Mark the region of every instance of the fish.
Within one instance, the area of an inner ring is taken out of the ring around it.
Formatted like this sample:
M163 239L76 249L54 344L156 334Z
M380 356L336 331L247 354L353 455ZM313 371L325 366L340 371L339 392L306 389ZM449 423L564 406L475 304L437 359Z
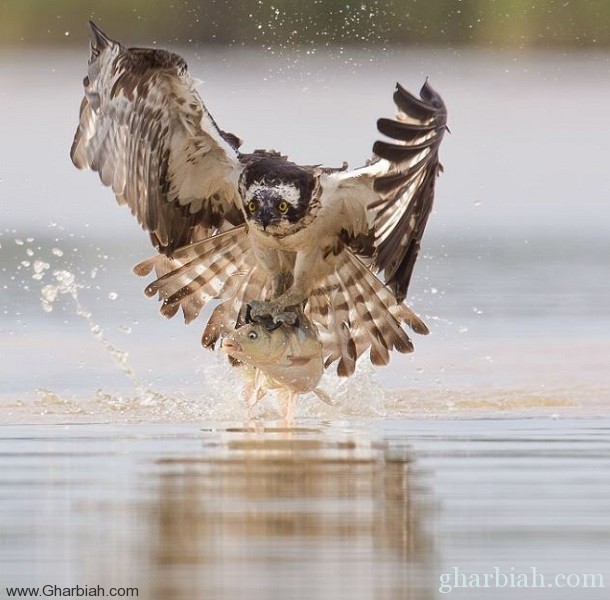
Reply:
M275 323L270 317L254 321L247 312L244 324L222 338L220 349L233 359L247 366L245 374L247 382L243 392L248 408L248 417L252 417L252 410L256 403L263 398L270 389L276 389L282 405L284 419L288 422L293 422L293 407L295 399L301 394L312 392L323 402L332 405L333 403L329 395L318 387L324 371L323 348L315 327L300 309L294 324L283 322Z

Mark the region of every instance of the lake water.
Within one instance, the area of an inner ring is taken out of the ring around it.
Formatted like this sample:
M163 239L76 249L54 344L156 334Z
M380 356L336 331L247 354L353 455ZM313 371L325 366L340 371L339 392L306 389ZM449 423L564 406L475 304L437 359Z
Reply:
M369 156L377 116L393 114L391 96L395 80L416 91L427 75L449 105L451 134L441 152L445 167L408 300L432 329L429 337L414 336L415 352L375 371L364 364L348 382L328 375L322 384L338 402L331 408L308 396L298 404L296 429L279 424L275 399L264 399L254 423L245 423L239 381L221 358L199 348L202 320L187 326L158 316L156 303L142 295L145 282L130 273L131 266L151 253L146 236L92 174L75 171L67 157L78 114L86 56L62 52L4 53L0 60L0 396L0 598L8 585L138 586L141 598L542 598L607 598L603 588L475 588L440 591L442 574L493 574L543 573L548 584L556 575L602 574L610 587L610 235L610 179L607 175L610 83L609 55L397 51L381 55L270 56L236 50L188 52L192 72L206 80L201 92L221 126L242 136L248 149L273 146L300 162L359 165Z

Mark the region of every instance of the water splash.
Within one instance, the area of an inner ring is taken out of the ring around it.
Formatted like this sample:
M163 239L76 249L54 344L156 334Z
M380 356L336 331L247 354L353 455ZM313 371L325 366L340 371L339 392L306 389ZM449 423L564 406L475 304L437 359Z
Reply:
M83 290L90 290L92 285L87 272L76 275L71 268L59 268L49 256L36 257L27 267L33 280L40 282L39 299L43 310L50 314L64 298L73 304L75 314L85 322L89 331L108 354L116 368L130 380L136 393L119 394L106 390L97 390L93 402L81 399L87 415L106 415L124 420L147 418L175 421L199 419L245 419L246 405L241 393L244 383L238 369L231 367L223 355L207 353L195 375L197 380L195 385L185 385L180 392L169 395L157 392L141 379L130 364L129 353L118 347L109 340L100 324L82 301ZM322 388L330 394L337 406L326 407L314 394L302 395L297 401L296 416L329 418L345 416L378 417L385 415L385 399L381 386L377 380L375 368L364 359L359 363L355 374L346 380L327 373L322 382ZM271 391L255 408L254 416L258 419L278 419L280 412L280 402L275 392ZM58 259L64 252L54 247L50 253ZM110 291L107 296L111 301L119 297L116 291ZM118 328L123 333L131 331L127 325ZM57 412L62 412L57 402L52 402ZM48 400L52 391L44 394ZM89 275L94 279L96 271Z
M249 18L252 25L250 40L260 45L262 51L281 60L269 70L265 81L277 78L301 80L310 84L316 73L323 73L331 63L341 63L354 72L368 64L378 62L389 52L388 24L395 22L398 17L391 9L376 2L362 2L351 5L324 8L324 18L320 19L320 11L311 13L294 5L288 9L272 1L259 0L251 6ZM325 57L322 63L316 61L314 69L312 60L319 55ZM326 79L316 80L318 91ZM354 53L352 47L355 42L358 46L358 53ZM315 4L323 0L314 0Z
M60 297L67 296L74 302L77 315L84 319L90 331L109 354L114 364L132 381L137 393L135 397L116 394L101 390L96 391L96 402L100 408L116 413L136 415L143 408L158 416L174 420L202 418L220 420L244 418L246 410L241 391L244 384L238 369L231 367L224 356L216 354L199 369L198 375L201 379L200 389L205 390L198 399L193 393L186 396L169 396L157 392L144 385L128 362L129 354L118 348L106 338L102 329L79 299L79 291L87 286L78 282L74 274L66 270L56 270L52 272L54 283L43 286L41 293L41 303L44 310L50 313ZM359 361L354 375L348 378L340 378L333 374L325 374L321 387L330 394L337 406L331 407L323 405L315 394L305 394L299 397L296 408L296 416L319 417L327 418L340 416L385 417L385 393L378 379L375 367L364 359ZM270 391L256 407L255 417L266 419L278 418L279 408L278 399L274 391Z
M324 405L313 393L304 395L297 400L296 415L311 418L335 419L348 416L352 417L381 418L386 417L386 392L377 375L378 369L364 356L357 364L354 374L347 378L338 377L334 372L333 367L323 376L320 387L329 394L333 402L333 406Z
M84 319L93 335L109 354L114 364L128 377L133 381L137 390L144 392L149 391L143 389L140 381L135 372L128 363L129 353L119 349L107 340L100 325L94 321L91 312L83 306L78 296L78 292L86 286L77 281L72 272L61 269L52 272L56 283L45 285L41 291L41 302L43 310L51 313L54 304L60 296L69 296L73 300L76 307L76 314Z

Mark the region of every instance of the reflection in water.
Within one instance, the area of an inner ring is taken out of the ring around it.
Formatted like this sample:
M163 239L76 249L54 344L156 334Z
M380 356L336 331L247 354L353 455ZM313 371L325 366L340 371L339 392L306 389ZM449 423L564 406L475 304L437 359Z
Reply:
M310 429L239 430L217 421L214 429L193 425L96 425L0 427L0 597L4 586L66 585L136 586L145 600L220 599L277 600L424 600L449 597L453 600L489 600L508 597L542 600L607 600L610 577L610 421L606 419L467 419L420 420L322 424ZM537 571L549 577L559 574L597 573L603 575L606 588L581 590L550 588L532 590L456 589L446 596L439 591L440 576L459 568L460 573L490 573L497 567L504 573Z
M235 429L224 432L216 441L205 445L201 457L165 458L159 460L158 497L154 499L150 514L155 531L151 555L151 594L158 599L191 597L208 598L432 598L434 594L421 578L432 559L430 540L424 535L412 489L416 478L407 447L374 442L362 435L328 440L319 431L268 429L262 432Z

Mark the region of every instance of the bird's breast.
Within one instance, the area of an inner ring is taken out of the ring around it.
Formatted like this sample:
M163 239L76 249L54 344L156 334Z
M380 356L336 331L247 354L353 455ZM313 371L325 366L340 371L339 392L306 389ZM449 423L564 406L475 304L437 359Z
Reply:
M316 244L314 227L305 227L293 232L285 232L281 228L271 227L264 229L254 224L250 224L248 231L251 240L254 245L290 252L297 252L305 250Z

